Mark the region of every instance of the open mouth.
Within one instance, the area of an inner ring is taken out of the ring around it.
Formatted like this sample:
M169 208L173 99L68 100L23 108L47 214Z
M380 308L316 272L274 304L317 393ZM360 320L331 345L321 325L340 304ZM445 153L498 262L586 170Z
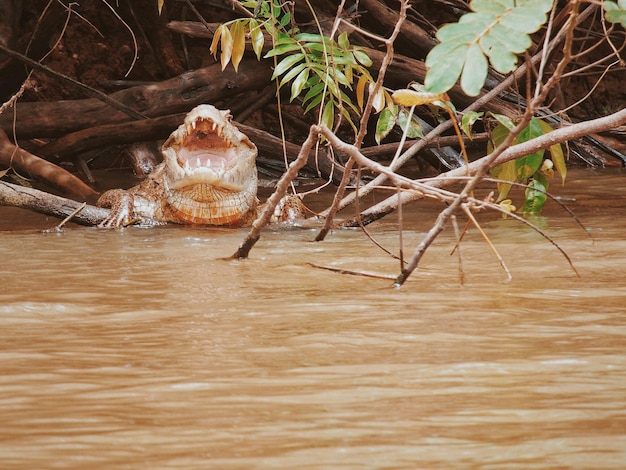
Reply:
M180 146L177 152L177 159L180 166L187 172L194 172L198 170L209 170L220 173L230 168L236 163L237 156L236 147L228 138L224 136L222 127L209 118L198 118L187 125L185 135L176 143Z

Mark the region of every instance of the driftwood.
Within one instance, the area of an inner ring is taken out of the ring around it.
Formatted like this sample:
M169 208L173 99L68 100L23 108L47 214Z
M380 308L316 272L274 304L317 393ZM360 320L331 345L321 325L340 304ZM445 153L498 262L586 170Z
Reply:
M76 214L72 217L72 221L85 225L96 225L106 218L109 214L109 210L107 209L85 204L81 209L82 204L76 201L58 196L38 190L0 181L0 205L8 205L18 207L53 216L63 219L76 212Z

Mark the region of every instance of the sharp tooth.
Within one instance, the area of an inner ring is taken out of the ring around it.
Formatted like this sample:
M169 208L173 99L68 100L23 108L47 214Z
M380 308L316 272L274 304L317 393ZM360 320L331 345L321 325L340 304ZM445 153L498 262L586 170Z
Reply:
M206 167L211 168L211 160L209 157L206 162Z
M223 171L225 168L225 162L222 158L222 160L220 160L220 169Z
M184 169L185 171L189 171L190 169L189 165L189 161L186 159L184 163Z
M196 167L200 167L202 166L201 161L199 157L197 157Z
M194 121L196 120L192 121L192 128L195 129L196 127L196 121Z

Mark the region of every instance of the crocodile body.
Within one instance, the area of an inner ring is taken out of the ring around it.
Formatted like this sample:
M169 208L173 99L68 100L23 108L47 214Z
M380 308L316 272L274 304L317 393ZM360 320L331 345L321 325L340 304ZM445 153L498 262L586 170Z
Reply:
M256 216L258 207L257 192L256 146L232 123L229 111L221 111L210 105L200 105L188 113L183 123L170 136L162 146L163 162L156 167L141 184L127 190L116 189L104 192L96 204L111 209L111 215L99 225L107 228L124 226L137 219L147 218L160 223L199 224L222 226L247 226Z

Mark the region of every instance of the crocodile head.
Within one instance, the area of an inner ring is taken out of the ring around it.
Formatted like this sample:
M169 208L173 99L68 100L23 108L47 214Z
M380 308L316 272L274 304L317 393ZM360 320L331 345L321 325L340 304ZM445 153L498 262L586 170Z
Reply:
M188 113L183 123L174 131L163 145L162 149L165 165L165 181L167 202L182 222L215 225L240 225L248 221L252 212L256 209L257 177L256 162L257 148L249 139L232 124L229 111L221 111L210 105L200 105Z

